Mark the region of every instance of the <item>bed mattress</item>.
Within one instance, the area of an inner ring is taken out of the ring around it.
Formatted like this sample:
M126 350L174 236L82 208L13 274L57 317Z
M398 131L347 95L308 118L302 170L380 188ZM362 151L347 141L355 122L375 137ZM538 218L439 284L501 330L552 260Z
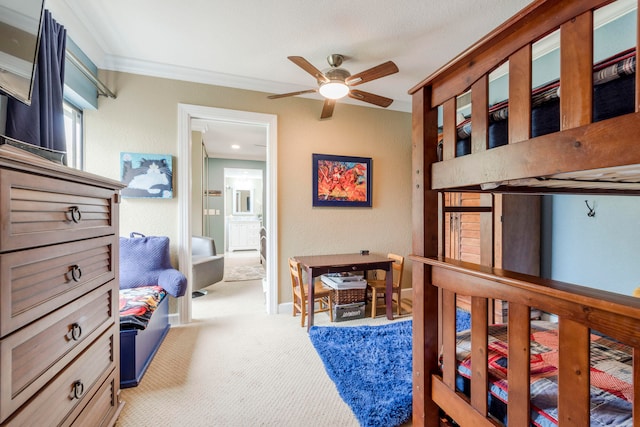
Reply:
M594 66L593 87L593 122L599 121L634 112L635 94L635 76L636 64L635 49L630 49L598 63ZM560 98L561 92L559 79L536 88L532 92L532 109L531 113L532 137L536 137L559 131L560 127ZM489 121L488 138L489 149L507 144L508 140L508 101L502 101L489 107ZM471 122L469 118L457 125L456 157L471 154Z

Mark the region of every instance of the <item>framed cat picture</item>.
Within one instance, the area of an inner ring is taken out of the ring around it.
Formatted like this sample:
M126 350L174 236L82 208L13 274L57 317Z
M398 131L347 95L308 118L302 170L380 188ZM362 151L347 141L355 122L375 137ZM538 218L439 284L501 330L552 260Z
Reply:
M173 198L173 186L172 155L120 152L121 177L121 182L128 186L121 191L122 196L126 198Z

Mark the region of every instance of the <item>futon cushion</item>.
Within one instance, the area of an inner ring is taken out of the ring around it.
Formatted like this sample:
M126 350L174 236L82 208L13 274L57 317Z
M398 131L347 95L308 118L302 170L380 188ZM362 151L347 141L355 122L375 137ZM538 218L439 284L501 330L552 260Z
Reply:
M131 233L131 238L120 237L120 289L129 289L144 286L159 285L172 296L179 297L184 295L187 285L186 277L180 272L174 269L170 263L169 238L164 236L147 236L137 233Z
M120 290L119 297L120 325L121 330L137 329L142 330L146 328L153 313L164 298L166 294L165 290L159 286L144 286L136 288Z

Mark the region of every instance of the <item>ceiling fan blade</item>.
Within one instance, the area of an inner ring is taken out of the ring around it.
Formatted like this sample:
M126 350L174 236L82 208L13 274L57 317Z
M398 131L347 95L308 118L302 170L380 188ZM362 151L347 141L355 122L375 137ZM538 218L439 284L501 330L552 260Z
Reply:
M354 86L370 81L398 72L399 70L395 63L391 61L388 61L384 63L377 66L348 77L345 81L349 86Z
M385 108L389 106L394 101L392 99L366 92L355 89L351 89L348 96L354 99L380 106Z
M268 99L276 99L286 97L299 95L309 93L313 93L317 92L317 89L309 89L307 90L299 91L281 94L272 95L268 96Z
M288 59L310 74L319 81L323 83L330 81L321 71L314 66L301 56L289 56Z
M326 119L332 117L333 112L335 104L336 101L332 99L325 99L321 115L321 119Z

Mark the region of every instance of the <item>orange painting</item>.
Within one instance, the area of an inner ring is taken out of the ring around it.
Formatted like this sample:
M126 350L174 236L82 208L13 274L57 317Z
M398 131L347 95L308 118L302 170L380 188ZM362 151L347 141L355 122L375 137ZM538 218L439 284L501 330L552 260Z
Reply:
M371 159L340 156L334 156L314 154L314 206L371 206L371 190L370 186L371 166Z

